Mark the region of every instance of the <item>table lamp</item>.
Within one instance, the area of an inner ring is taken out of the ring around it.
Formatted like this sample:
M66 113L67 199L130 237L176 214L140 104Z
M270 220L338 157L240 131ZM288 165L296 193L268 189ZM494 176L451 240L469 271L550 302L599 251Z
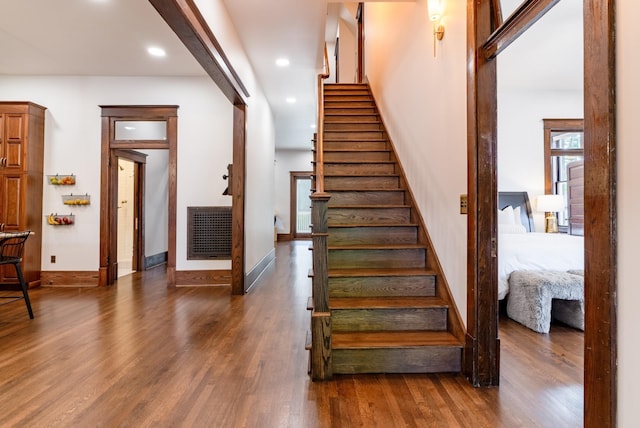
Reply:
M537 197L536 208L538 212L545 212L545 233L558 233L558 226L556 213L564 209L564 197L561 195L549 194L551 195L541 195Z

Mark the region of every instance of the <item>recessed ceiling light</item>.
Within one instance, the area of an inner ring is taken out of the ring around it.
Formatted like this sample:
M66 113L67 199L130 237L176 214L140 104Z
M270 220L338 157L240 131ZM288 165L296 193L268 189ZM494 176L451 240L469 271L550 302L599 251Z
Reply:
M276 60L276 65L281 67L285 67L289 65L290 63L290 61L286 58L280 58Z
M286 102L292 104L296 102L296 98L292 97L288 97L287 99L286 97Z
M310 127L312 129L316 129L316 124L311 124Z
M147 50L150 55L157 57L164 57L166 56L166 52L164 49L157 47L149 47Z

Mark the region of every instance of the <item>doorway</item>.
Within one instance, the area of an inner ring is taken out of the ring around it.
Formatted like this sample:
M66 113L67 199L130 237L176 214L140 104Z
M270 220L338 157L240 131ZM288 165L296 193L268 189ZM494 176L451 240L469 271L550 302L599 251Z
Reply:
M132 273L138 270L138 268L134 254L136 250L135 229L135 225L137 221L134 202L135 195L134 186L134 163L125 159L118 159L118 194L117 198L118 202L117 211L117 266L118 278Z
M137 271L146 270L145 256L146 252L145 229L145 188L147 168L146 168L148 154L137 151L116 149L114 153L117 160L117 195L116 199L117 207L116 239L117 267L117 278Z
M290 227L291 239L311 239L311 202L310 198L311 192L311 180L312 172L291 172L290 201L291 206L290 213Z
M168 209L166 226L167 234L167 250L166 263L168 286L175 286L176 246L177 141L177 106L102 106L101 204L99 285L110 285L118 278L119 238L126 242L127 238L124 232L119 237L119 211L124 204L133 204L131 251L132 255L131 264L132 269L139 270L144 268L144 182L146 155L135 150L151 150L156 149L167 150L169 154L167 181ZM119 194L120 158L133 162L131 180L134 187L134 192L130 203L127 195L121 199ZM121 249L123 258L129 258L124 244Z
M616 426L616 420L616 280L616 225L615 132L615 3L605 0L584 1L584 130L585 170L598 171L585 181L584 193L585 207L585 347L584 419L586 426ZM474 385L497 385L499 378L499 339L497 333L497 262L495 256L496 234L496 95L496 56L559 0L526 0L503 24L494 0L469 2L468 17L468 110L469 207L468 230L468 317L465 371Z

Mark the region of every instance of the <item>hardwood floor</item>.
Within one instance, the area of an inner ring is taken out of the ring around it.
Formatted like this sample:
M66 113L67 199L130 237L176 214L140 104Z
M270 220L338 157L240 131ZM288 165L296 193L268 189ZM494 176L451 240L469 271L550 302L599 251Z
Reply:
M313 383L307 375L308 352L303 349L310 318L305 304L310 293L308 241L279 242L275 261L246 296L231 296L228 287L167 288L162 267L121 278L110 288L42 288L29 291L36 318L30 321L23 301L0 306L0 426L33 427L150 427L461 427L582 427L582 332L554 325L549 335L538 334L508 320L501 320L501 386L487 389L472 388L462 375L336 375L333 381Z

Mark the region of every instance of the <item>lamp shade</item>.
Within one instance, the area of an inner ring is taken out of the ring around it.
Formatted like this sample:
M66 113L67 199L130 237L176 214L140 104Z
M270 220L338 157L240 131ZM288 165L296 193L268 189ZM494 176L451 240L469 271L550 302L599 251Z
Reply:
M558 212L563 210L564 206L564 197L561 195L541 195L537 197L536 206L536 210L540 212Z
M436 21L440 20L443 12L444 4L444 0L428 0L428 13L431 21Z

